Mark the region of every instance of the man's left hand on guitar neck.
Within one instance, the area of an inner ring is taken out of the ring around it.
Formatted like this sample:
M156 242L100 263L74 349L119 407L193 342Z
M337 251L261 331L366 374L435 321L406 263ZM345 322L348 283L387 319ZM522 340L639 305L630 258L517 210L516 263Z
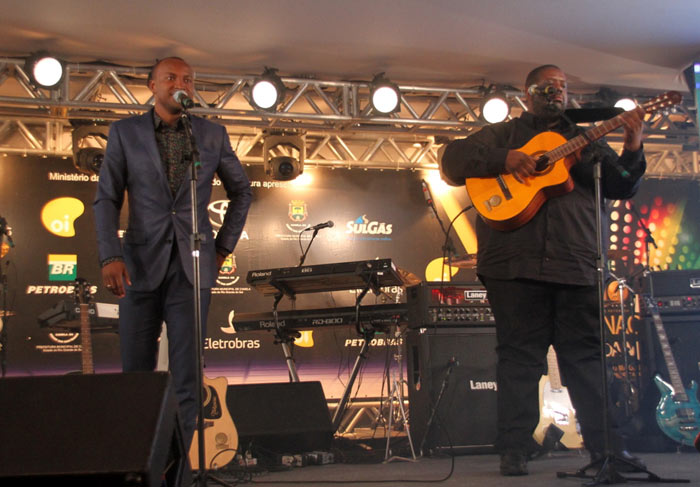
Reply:
M621 119L623 123L624 133L624 142L623 146L626 151L635 152L641 148L642 142L643 125L645 112L644 109L639 106L633 110L628 111L621 114Z

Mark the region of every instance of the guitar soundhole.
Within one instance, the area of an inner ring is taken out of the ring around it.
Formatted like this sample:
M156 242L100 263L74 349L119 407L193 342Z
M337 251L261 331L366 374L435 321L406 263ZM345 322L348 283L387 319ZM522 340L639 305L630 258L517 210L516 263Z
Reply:
M545 174L552 170L553 166L547 157L543 155L538 158L536 162L536 171L541 174Z

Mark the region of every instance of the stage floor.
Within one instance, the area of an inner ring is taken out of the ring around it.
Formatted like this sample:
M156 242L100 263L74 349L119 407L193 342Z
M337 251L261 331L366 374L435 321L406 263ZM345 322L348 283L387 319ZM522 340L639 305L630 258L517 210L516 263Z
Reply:
M488 487L499 486L519 487L524 486L579 486L590 480L581 478L558 478L557 472L575 472L588 463L588 456L575 451L553 453L528 463L529 475L518 477L502 477L499 473L499 456L494 454L456 456L453 463L450 457L420 458L414 462L396 461L389 463L357 464L340 463L317 466L294 467L283 471L260 471L247 480L258 486L272 486L286 483L327 487L343 482L371 487L388 486L427 486L431 485ZM694 451L679 453L643 453L638 455L646 464L649 471L666 481L670 479L684 479L689 482L680 485L700 485L700 454ZM222 471L218 477L234 484L237 480L229 473ZM646 479L648 474L622 474L630 483L634 477ZM647 485L658 485L661 481L643 482ZM597 472L590 469L587 473L592 475ZM247 482L243 480L239 485Z

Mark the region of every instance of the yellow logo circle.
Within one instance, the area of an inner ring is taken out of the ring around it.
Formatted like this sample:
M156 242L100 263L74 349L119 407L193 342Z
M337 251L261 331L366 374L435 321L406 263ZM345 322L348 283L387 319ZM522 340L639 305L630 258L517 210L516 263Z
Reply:
M84 213L84 204L78 199L71 197L60 197L46 203L42 209L41 214L41 220L45 228L53 234L62 237L71 237L75 236L74 221Z

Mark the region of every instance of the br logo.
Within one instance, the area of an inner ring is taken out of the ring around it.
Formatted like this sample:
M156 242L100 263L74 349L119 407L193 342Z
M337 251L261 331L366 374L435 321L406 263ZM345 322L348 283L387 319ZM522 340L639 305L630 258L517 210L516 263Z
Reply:
M48 254L48 263L49 281L71 281L76 279L77 275L77 255L73 254Z
M84 213L84 204L78 199L71 197L61 197L50 201L44 205L41 211L41 220L45 228L50 232L55 235L66 238L75 236L75 230L74 223L76 219Z

